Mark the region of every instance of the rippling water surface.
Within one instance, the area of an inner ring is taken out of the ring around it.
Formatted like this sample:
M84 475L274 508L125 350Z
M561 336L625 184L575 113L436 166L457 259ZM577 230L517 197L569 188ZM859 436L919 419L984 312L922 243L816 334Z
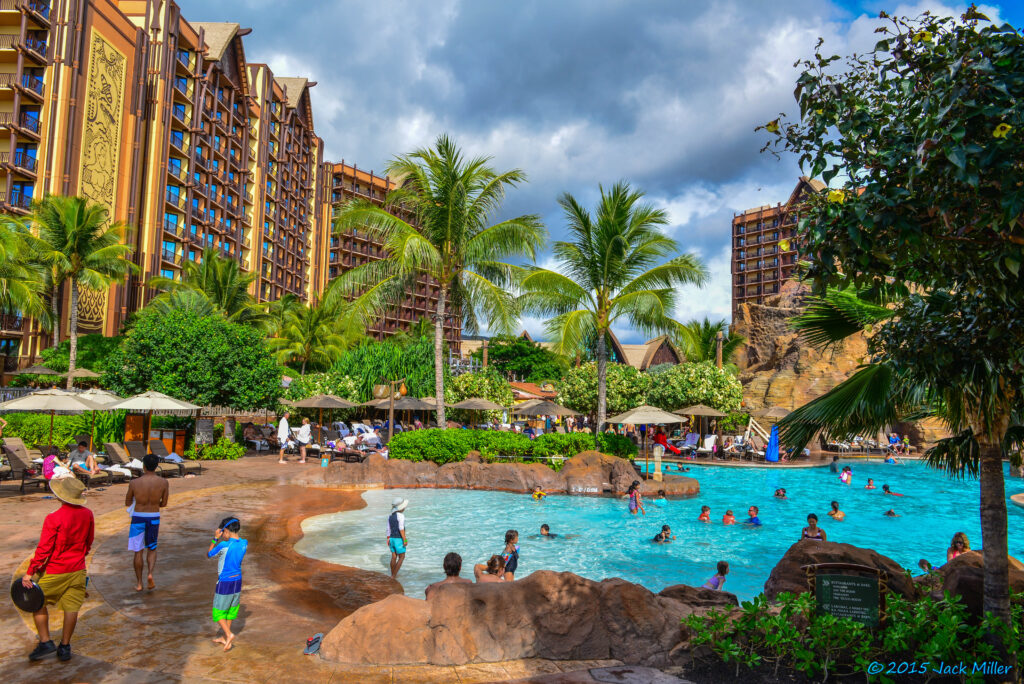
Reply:
M517 578L539 569L571 571L593 579L622 577L656 591L679 582L698 586L714 574L716 561L727 560L732 568L725 587L744 599L760 593L772 567L799 536L808 513L816 512L829 539L872 548L915 571L921 557L939 566L954 532L966 531L974 548L981 548L977 481L959 482L921 464L891 465L853 461L854 485L846 487L826 467L803 469L743 469L695 466L689 474L701 482L701 495L692 499L669 501L663 508L646 501L647 516L629 516L624 499L551 496L538 503L529 496L497 492L423 489L366 491L364 509L312 517L303 522L304 537L295 548L308 557L387 573L386 520L392 499L398 495L411 500L406 515L409 549L399 577L408 595L421 596L425 585L443 578L442 559L448 551L457 551L464 559L463 576L472 577L472 566L501 551L506 528L520 531L521 556ZM1009 503L1010 554L1024 559L1024 509ZM723 526L720 518L729 507L741 521L750 505L759 505L763 527ZM649 543L664 523L670 525L677 539L667 546ZM831 500L838 500L847 518L838 524L826 516ZM1024 481L1007 477L1007 495L1024 491ZM712 524L697 522L701 505L711 506ZM539 538L539 526L546 522L559 537L552 539ZM905 497L884 496L880 488L885 482ZM779 486L787 488L789 500L775 500L772 495ZM877 490L864 490L867 477L874 478ZM887 508L894 508L901 518L884 518Z

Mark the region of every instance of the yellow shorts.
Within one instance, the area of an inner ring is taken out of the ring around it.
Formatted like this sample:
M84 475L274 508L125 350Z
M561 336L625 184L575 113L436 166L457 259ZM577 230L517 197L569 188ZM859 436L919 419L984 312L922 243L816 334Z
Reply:
M55 605L60 610L67 612L77 612L84 602L86 590L86 572L84 569L76 572L50 575L45 574L37 581L44 594L46 605Z

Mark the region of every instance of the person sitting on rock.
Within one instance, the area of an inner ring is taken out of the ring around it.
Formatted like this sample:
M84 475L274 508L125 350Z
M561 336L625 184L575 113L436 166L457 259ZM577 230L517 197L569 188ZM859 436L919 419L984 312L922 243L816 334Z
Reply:
M717 573L706 582L705 582L702 588L721 591L729 571L729 564L725 561L719 561L717 564Z
M425 596L429 600L431 594L436 588L446 584L472 584L470 580L460 577L462 562L461 556L457 553L453 552L449 552L445 557L443 561L443 568L446 576L445 579L434 583L426 587L425 592Z
M967 535L963 532L958 532L954 534L946 555L947 562L952 560L958 556L971 550L970 547Z
M486 564L478 564L474 566L474 573L477 583L496 582L503 582L505 568L504 561L500 555L493 555Z

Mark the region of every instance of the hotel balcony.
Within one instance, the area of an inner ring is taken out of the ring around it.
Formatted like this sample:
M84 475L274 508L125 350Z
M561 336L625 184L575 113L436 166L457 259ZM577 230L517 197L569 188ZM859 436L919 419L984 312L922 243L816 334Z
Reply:
M16 82L15 86L20 86L20 90L28 94L35 99L41 102L42 100L45 84L43 80L37 76L29 74L23 74L19 82Z
M34 21L40 26L48 29L50 26L50 8L49 3L42 0L24 0L22 5L26 11L27 16Z

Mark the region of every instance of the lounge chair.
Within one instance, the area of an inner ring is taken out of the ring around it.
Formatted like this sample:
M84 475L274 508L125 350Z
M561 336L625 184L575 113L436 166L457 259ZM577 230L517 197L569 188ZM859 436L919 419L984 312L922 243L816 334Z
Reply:
M696 449L698 441L700 437L698 433L688 433L682 444L677 443L673 445L680 449L682 455L691 456L693 451Z
M177 466L182 476L189 473L201 474L202 470L201 462L196 460L184 459L180 462L165 460L170 455L162 441L153 439L149 441L149 446L150 452L160 458L162 463L169 463Z
M47 479L43 477L41 466L35 466L31 461L20 439L16 440L22 448L15 448L10 444L13 440L9 438L4 438L3 450L11 469L12 478L16 479L20 472L21 482L20 491L24 493L26 485L47 485Z
M710 457L714 452L714 447L717 439L717 435L710 435L705 437L703 446L696 448L696 454Z
M140 441L125 441L124 446L127 451L130 458L139 460L141 462L148 452L144 444ZM175 464L159 463L156 472L160 475L166 477L172 477L176 474L180 475L183 471Z
M115 471L109 471L101 470L95 474L91 473L78 471L72 463L72 472L75 477L81 481L88 487L93 485L108 484L116 481L121 482L125 481L127 478L123 473L119 473Z
M134 477L142 476L143 471L143 467L133 467L129 464L131 460L122 445L114 443L104 443L104 450L111 465L117 465L130 471Z

